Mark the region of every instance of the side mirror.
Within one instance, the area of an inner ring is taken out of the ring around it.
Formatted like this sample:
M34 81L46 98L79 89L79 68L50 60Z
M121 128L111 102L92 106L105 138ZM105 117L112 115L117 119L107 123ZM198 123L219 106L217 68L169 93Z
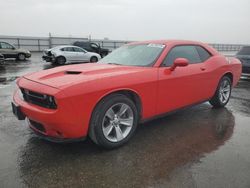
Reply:
M17 48L13 47L12 46L12 50L15 50Z
M189 64L189 60L185 58L179 58L175 59L175 60L173 64L170 69L171 71L175 70L176 67L183 67L188 65Z

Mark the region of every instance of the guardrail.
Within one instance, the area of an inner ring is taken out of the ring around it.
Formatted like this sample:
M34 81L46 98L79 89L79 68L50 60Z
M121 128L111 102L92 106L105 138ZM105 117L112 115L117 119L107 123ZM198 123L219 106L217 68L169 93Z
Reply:
M45 37L34 37L14 36L0 36L0 41L4 41L10 43L19 48L23 48L27 49L31 51L42 51L46 49L60 45L66 45L71 44L76 41L89 41L97 43L99 43L101 47L110 49L111 50L115 49L131 41L113 40L103 40L93 39L74 37L57 37L53 36ZM219 51L228 52L235 52L239 51L240 48L246 45L236 44L209 44L213 47Z

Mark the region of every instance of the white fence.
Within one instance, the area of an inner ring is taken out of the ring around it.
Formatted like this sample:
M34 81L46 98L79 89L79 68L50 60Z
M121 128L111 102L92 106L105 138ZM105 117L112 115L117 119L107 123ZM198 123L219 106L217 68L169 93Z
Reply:
M42 51L49 48L60 45L65 45L72 44L76 41L89 41L99 43L101 47L106 48L112 50L125 44L131 41L113 40L103 40L83 38L71 37L57 37L53 36L47 37L34 37L14 36L0 36L0 41L4 41L10 43L19 48L23 48L27 49L31 51ZM219 51L224 52L237 52L244 45L238 44L209 44Z

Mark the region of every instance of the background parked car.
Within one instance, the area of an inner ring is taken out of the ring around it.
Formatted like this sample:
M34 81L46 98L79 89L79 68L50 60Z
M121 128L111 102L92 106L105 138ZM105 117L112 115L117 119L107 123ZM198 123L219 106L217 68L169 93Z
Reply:
M67 45L63 46L58 46L51 49L48 49L44 51L44 54L42 58L47 62L55 63L58 64L63 65L61 64L77 63L82 62L80 63L87 62L97 62L101 57L99 54L91 52L89 52L79 47L75 46L72 46Z
M77 46L82 48L88 51L89 52L94 52L100 54L102 58L103 57L105 56L111 51L108 49L101 48L99 44L91 42L79 41L77 41L72 44L75 46Z
M240 51L236 54L236 56L242 63L242 75L246 75L250 76L250 46L246 46L242 47Z
M15 59L20 60L22 61L26 59L26 58L30 58L31 56L31 55L30 51L23 49L17 48L10 44L6 42L1 42L0 40L0 53L4 56L5 60L7 58L17 58Z

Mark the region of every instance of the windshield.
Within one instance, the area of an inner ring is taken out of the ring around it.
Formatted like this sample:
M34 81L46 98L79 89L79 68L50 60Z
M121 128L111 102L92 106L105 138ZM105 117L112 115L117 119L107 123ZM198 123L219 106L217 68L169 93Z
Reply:
M152 65L163 50L165 46L166 45L158 44L140 44L136 45L126 45L119 48L114 51L110 54L99 61L99 63L116 64L120 65L133 66L148 66Z
M250 46L246 47L242 47L241 50L236 54L239 55L250 55Z

